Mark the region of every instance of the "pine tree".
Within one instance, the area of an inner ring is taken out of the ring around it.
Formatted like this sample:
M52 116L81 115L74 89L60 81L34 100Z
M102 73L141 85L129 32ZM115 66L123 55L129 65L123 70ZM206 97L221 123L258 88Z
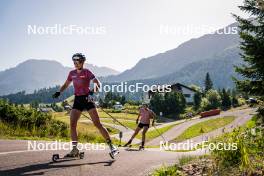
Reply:
M205 84L205 94L208 90L213 89L213 83L208 72L206 73Z
M236 80L237 87L242 90L252 95L264 96L264 49L264 11L259 8L256 0L246 0L244 6L240 6L241 10L249 13L257 18L251 19L244 19L240 17L235 15L236 18L239 23L240 33L240 37L242 40L240 48L243 52L240 54L245 62L242 66L236 66L236 72L244 76L247 80Z
M247 13L254 18L249 19L245 19L238 16L234 15L239 24L239 29L240 29L239 33L242 40L240 47L242 51L241 56L245 63L245 64L235 67L236 72L242 75L246 79L242 80L235 79L235 82L239 90L243 91L251 95L259 96L263 101L264 97L264 38L264 10L263 1L259 0L245 0L244 5L239 7L242 11ZM264 110L259 112L264 116Z
M223 88L222 92L221 96L222 94L221 100L222 98L222 108L225 109L225 110L230 108L231 106L231 100L229 92L227 91Z
M194 98L194 109L197 110L199 109L201 104L202 96L200 92L196 92L194 95L193 100Z
M237 107L239 104L237 96L237 93L235 89L233 89L232 92L232 101L231 99L232 105L233 107Z

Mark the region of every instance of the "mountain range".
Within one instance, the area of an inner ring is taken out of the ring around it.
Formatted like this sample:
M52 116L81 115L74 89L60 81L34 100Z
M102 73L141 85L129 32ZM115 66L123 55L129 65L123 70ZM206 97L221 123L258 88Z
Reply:
M183 43L176 48L150 57L141 59L135 66L121 73L106 67L99 67L92 65L87 65L97 76L101 76L100 80L105 83L111 83L123 81L128 81L128 85L136 82L140 82L148 84L158 83L159 84L164 84L180 82L187 85L192 84L196 84L202 87L206 73L209 72L214 83L215 88L230 88L234 87L231 76L239 77L234 71L234 65L238 65L242 63L239 53L240 53L239 44L240 40L238 34L222 34L214 33L212 34L207 34L201 37L193 39ZM24 90L28 92L45 87L51 87L62 83L71 68L65 67L61 64L59 62L47 60L28 60L13 68L0 72L0 95L12 93ZM234 23L218 31L229 31L229 29L237 27L238 23Z
M135 66L117 75L109 76L104 79L105 82L115 82L133 80L144 79L155 78L167 75L181 70L186 66L191 63L214 58L215 55L222 54L229 48L233 48L239 44L239 34L220 34L214 33L212 34L207 34L199 38L188 40L190 41L185 42L176 48L150 57L141 59ZM227 31L237 28L238 24L234 23L224 28L219 30L219 32Z
M37 89L39 89L47 87L51 87L62 84L65 81L70 70L74 69L72 68L63 66L62 64L56 61L50 60L44 60L30 59L26 61L19 64L15 67L0 72L0 95L3 95L17 92L25 90L28 93L30 93ZM90 64L86 64L85 67L90 69L93 73L99 76L106 76L112 74L118 74L119 72L113 69L106 67L100 67Z

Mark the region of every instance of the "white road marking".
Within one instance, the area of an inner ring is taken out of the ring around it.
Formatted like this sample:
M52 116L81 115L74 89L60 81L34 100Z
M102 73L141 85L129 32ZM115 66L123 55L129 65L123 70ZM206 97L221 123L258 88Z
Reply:
M39 150L19 150L21 151L16 151L4 152L0 152L0 155L10 154L17 153L32 152L41 151Z

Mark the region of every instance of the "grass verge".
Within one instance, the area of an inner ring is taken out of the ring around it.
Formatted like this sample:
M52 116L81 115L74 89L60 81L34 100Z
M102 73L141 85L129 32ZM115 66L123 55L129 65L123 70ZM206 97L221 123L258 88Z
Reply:
M172 141L179 142L195 137L204 134L202 133L207 133L219 128L223 127L227 125L233 121L234 121L235 117L233 116L225 116L225 117L214 119L212 119L198 123L194 125L193 125L187 129L180 135Z
M180 124L179 122L178 124L174 124L166 126L161 128L153 129L149 130L146 135L146 141L149 141L155 138L160 136L160 134L159 133L161 133L162 134L166 132L175 126ZM135 137L138 139L142 139L142 133L140 133ZM157 132L157 131L158 130L160 132Z

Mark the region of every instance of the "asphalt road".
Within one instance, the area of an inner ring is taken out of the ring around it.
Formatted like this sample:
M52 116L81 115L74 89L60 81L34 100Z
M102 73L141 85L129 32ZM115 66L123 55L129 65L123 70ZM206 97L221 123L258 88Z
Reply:
M143 151L127 151L123 148L120 149L120 153L115 160L111 159L106 150L100 151L85 151L85 158L81 160L80 159L53 163L51 159L53 153L65 154L68 151L27 151L27 141L1 140L0 155L0 175L13 175L17 176L22 175L59 175L104 176L132 176L145 175L162 164L168 163L166 164L175 163L182 155L198 155L203 153L199 151L184 153L159 151L159 149L147 149Z

